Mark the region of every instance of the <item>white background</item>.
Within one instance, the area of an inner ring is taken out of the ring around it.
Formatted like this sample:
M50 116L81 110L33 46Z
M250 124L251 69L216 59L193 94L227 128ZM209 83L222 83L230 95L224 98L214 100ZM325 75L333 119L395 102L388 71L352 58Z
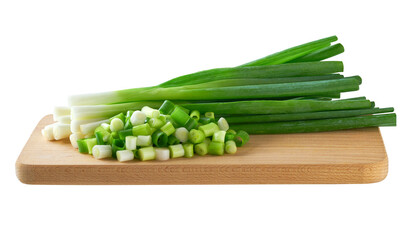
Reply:
M269 239L403 239L402 222L403 210L402 183L401 128L383 128L382 132L390 161L388 177L380 183L363 185L256 185L158 186L47 186L25 185L16 179L14 164L26 141L39 120L51 112L54 105L66 104L67 97L72 94L102 91L153 85L180 75L210 68L235 66L285 48L331 35L337 35L347 51L334 59L345 61L345 75L359 74L364 78L360 92L344 96L366 96L382 107L394 106L399 114L401 104L402 60L402 16L398 1L246 1L242 2L230 1L87 1L44 1L40 0L28 1L12 0L0 2L0 45L1 115L0 220L0 239Z

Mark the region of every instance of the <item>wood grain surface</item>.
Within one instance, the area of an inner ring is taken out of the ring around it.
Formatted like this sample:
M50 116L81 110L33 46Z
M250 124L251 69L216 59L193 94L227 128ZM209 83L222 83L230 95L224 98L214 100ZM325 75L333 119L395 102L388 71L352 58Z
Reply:
M120 163L115 160L96 160L92 156L81 154L66 141L47 141L42 137L40 132L43 127L52 122L52 118L50 114L43 118L36 127L21 153L16 163L16 173L19 180L27 184L140 184L300 184L313 183L317 184L332 183L371 183L381 181L387 176L388 166L387 156L379 128L370 128L340 131L317 133L273 135L252 135L249 143L243 147L234 155L196 157L189 159L185 158L173 159L166 161L133 161L125 163Z

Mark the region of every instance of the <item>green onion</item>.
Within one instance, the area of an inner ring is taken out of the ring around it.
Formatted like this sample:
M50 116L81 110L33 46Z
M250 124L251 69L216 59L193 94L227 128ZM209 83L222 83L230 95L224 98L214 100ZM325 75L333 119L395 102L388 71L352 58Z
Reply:
M168 139L168 145L175 145L180 143L180 140L177 138L176 138L174 134L173 134L169 136Z
M112 157L112 147L109 145L95 145L92 150L92 152L93 156L97 159L101 159L108 158Z
M78 139L77 141L78 151L81 153L88 153L88 148L86 143L86 139Z
M171 122L167 122L165 125L160 128L160 130L166 134L168 136L169 136L175 132L175 129Z
M164 125L165 125L165 122L158 118L151 118L147 123L149 124L151 128L156 128L158 129Z
M138 135L137 138L136 145L142 147L147 147L152 145L152 137L149 135Z
M194 146L194 149L195 153L201 156L203 156L207 154L208 152L208 145L204 142L200 143L199 143Z
M125 146L127 150L135 150L137 147L137 137L133 136L126 136L125 141Z
M184 126L190 118L190 117L181 107L177 106L176 106L170 116L179 126Z
M134 155L133 151L129 150L120 150L116 152L117 160L120 162L124 162L134 160Z
M165 133L160 130L158 130L152 134L152 140L153 144L157 147L166 147L168 144L168 137Z
M203 115L205 115L205 117L210 119L212 123L214 120L215 122L215 117L214 112L207 112Z
M190 85L186 86L186 89L198 89L207 88L236 86L249 85L271 84L280 83L292 83L297 82L316 81L323 80L340 79L345 76L338 74L329 74L327 75L312 76L294 77L268 78L251 78L231 79L217 80L205 83Z
M317 50L308 54L295 59L287 62L291 63L296 62L307 62L320 61L337 55L344 52L344 48L342 44L339 43L334 45Z
M159 110L154 109L147 106L144 106L141 110L141 112L145 113L146 117L151 118L157 118L160 114Z
M247 132L243 130L239 130L235 136L234 139L235 142L237 147L241 147L248 142L250 138L248 133Z
M144 90L134 89L122 90L111 92L70 96L69 101L71 106L84 105L109 104L135 101L172 99L170 100L199 100L238 99L285 97L300 96L309 96L321 93L349 91L358 89L356 81L349 81L345 79L337 79L335 80L326 80L310 82L301 82L286 84L270 84L239 86L218 88L194 89L186 89L186 87L160 88L149 88ZM198 83L213 81L218 79L251 78L262 78L281 77L306 76L312 75L315 76L343 71L343 66L342 62L321 62L293 63L269 66L237 68L217 69L219 73L208 73L204 79L199 79Z
M371 108L371 102L368 100L343 100L329 101L307 100L256 100L252 101L246 101L224 102L213 103L193 104L185 105L189 108L199 108L201 112L211 108L218 114L233 114L237 115L246 114L268 114L287 113L310 112L315 112L331 110L345 110L350 109Z
M189 118L189 119L184 126L189 132L192 129L197 128L198 124L198 122L193 118Z
M184 155L186 158L190 158L194 156L194 145L190 143L185 143L187 144L183 144L184 151Z
M257 123L233 124L232 127L237 130L244 130L251 134L277 134L292 133L315 132L330 131L347 129L358 128L370 127L387 126L396 126L396 114L383 114L379 115L372 115L352 117L330 119L310 120L299 121L279 122L261 123Z
M230 141L235 139L235 136L236 134L228 132L226 132L225 138L225 142Z
M200 118L200 112L197 110L192 110L190 114L190 117L196 120L197 122Z
M169 160L170 156L170 152L168 148L155 148L156 158L156 160Z
M330 45L331 42L337 41L337 36L330 36L332 37L325 38L300 45L275 53L260 59L255 60L251 62L242 65L239 67L250 66L257 66L273 64L280 64L285 63L292 60L305 55L309 53Z
M369 108L365 109L340 110L313 112L294 113L282 114L257 115L250 115L230 116L226 117L228 121L232 124L241 123L248 123L269 122L292 121L300 120L319 119L350 117L364 115L369 114L382 113L393 112L395 108Z
M191 129L193 130L190 130L189 135L189 141L195 144L203 142L205 138L205 133L204 135L203 131L195 129Z
M125 142L123 140L119 139L113 139L112 142L112 155L115 159L116 157L116 152L121 150L125 150Z
M229 129L225 132L230 133L235 135L236 133L236 131L232 129Z
M126 130L122 130L118 132L119 137L121 140L125 140L127 136L133 136L133 134L132 129L128 129Z
M204 125L209 123L212 122L212 119L206 117L202 117L199 119L199 123L203 124Z
M224 143L222 142L215 142L213 141L209 144L208 149L208 153L212 155L223 155L224 153Z
M182 127L181 128L177 128L175 132L175 136L180 142L184 143L188 141L189 136L189 132L186 128Z
M227 131L229 129L229 125L225 118L221 117L217 122L217 124L220 130Z
M134 136L143 135L151 135L152 133L152 131L150 125L147 123L139 125L133 127L132 130L132 132Z
M220 130L217 124L213 123L208 123L208 124L200 126L199 129L200 130L203 132L206 137L214 136L213 135L214 133Z
M168 100L165 100L162 105L161 105L159 109L160 113L166 115L170 115L174 109L175 108L175 104Z
M141 161L154 160L156 157L156 153L154 148L152 147L143 147L138 150L138 154L139 158Z
M225 142L225 140L226 132L221 130L216 132L213 135L212 141L215 142L223 142L221 143Z
M133 114L131 116L130 121L133 126L135 126L140 125L145 123L146 118L146 114L144 112L140 111L136 110L138 111L133 112Z
M228 140L230 141L226 141L225 144L225 152L229 154L235 154L237 152L237 148L236 143L232 140Z
M171 145L168 147L170 151L170 158L176 158L183 157L185 155L185 151L182 145L183 144L177 144L175 145Z

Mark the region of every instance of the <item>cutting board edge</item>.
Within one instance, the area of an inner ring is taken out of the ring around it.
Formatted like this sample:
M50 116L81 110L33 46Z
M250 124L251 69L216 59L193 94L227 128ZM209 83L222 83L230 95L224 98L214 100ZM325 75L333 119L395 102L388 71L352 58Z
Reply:
M206 165L193 166L189 172L189 166L183 165L170 166L167 172L165 167L125 165L120 166L118 165L114 166L114 171L111 175L110 166L100 165L93 166L85 165L78 166L56 165L38 165L26 164L16 161L16 174L19 181L25 184L54 185L205 185L220 184L218 185L235 184L361 184L374 183L382 181L387 177L388 171L388 159L386 155L384 160L373 163L345 164L307 164L303 165L297 164L276 165L270 164L264 164L251 166L247 165L236 165L224 168L217 168L221 171L210 171L217 167ZM107 175L99 175L103 172L107 172ZM71 171L66 171L62 169L70 169Z

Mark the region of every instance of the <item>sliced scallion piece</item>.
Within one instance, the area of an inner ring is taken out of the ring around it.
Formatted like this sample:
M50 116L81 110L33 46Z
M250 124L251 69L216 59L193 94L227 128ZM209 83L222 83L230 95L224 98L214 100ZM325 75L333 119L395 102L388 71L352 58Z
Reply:
M224 143L222 142L215 142L213 141L209 144L208 149L208 153L212 155L223 155L224 153Z
M224 143L225 141L226 132L221 130L216 132L213 135L212 141L215 142L220 142Z
M124 162L134 160L134 155L133 151L129 150L120 150L116 152L117 160L120 162Z
M180 126L185 126L185 125L190 118L190 117L181 107L177 106L176 106L171 115L170 115L173 120Z
M156 158L156 160L169 160L170 156L170 150L167 148L155 148Z
M170 153L170 158L176 158L183 157L185 155L185 151L182 144L178 144L174 145L170 145L169 147Z
M157 118L160 114L159 110L157 110L147 106L144 106L141 110L141 112L145 113L146 117L151 118Z
M168 137L165 133L160 130L158 130L152 134L152 140L153 144L157 147L166 147L168 144Z
M183 144L184 151L184 155L186 158L190 158L194 156L194 145L190 143L185 143L187 144Z
M248 133L247 132L243 130L239 130L236 135L235 134L234 140L237 146L237 147L241 147L248 142L250 138Z
M143 147L138 150L138 154L141 161L143 161L154 160L156 157L156 153L154 147L150 146L151 147Z
M190 117L196 120L197 122L200 118L200 112L197 110L192 110L190 114Z
M175 135L176 138L182 143L184 143L188 141L189 135L189 131L184 127L179 127L181 128L177 128L174 135Z
M208 145L204 142L200 143L199 143L194 146L195 153L201 156L203 156L207 154L208 152Z
M229 129L229 125L225 118L221 117L217 122L217 124L220 130L227 131Z
M152 137L149 135L139 135L137 136L136 145L142 147L147 147L152 145Z
M133 136L126 136L125 140L125 144L126 150L135 150L137 147L137 137Z
M145 123L146 118L146 114L144 112L140 111L136 110L138 111L133 112L133 114L131 116L130 121L133 126L135 126L140 125Z
M206 137L214 136L213 135L214 133L218 131L220 131L220 130L217 124L213 123L208 123L208 124L200 126L199 129L200 130L203 132Z
M205 138L205 135L201 130L193 129L191 131L190 129L189 136L189 141L192 143L197 144L203 142Z
M171 122L167 122L165 125L160 128L160 130L166 134L168 136L169 136L175 132L175 129L172 123Z
M101 159L108 158L112 157L112 147L109 145L95 145L92 150L92 152L93 156L97 159Z
M161 105L159 109L160 113L166 115L170 115L174 109L175 108L175 104L168 100L165 100L162 105Z
M135 126L132 128L132 132L134 136L143 135L151 135L152 133L152 131L150 125L147 123L146 123L139 125Z
M232 140L228 140L230 141L226 141L225 144L225 152L229 154L235 154L237 152L237 148L236 143Z

